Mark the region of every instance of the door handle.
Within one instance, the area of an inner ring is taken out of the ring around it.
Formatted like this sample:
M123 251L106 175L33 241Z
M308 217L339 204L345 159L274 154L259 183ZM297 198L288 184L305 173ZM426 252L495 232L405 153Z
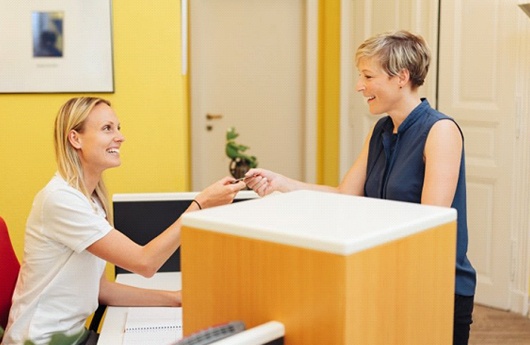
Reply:
M206 113L206 119L209 120L218 120L222 118L224 116L221 114L212 114L208 113L207 115Z

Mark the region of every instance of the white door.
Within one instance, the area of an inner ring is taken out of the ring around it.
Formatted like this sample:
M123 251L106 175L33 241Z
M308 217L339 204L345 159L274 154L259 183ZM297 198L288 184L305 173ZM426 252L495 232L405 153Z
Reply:
M442 1L439 91L439 110L455 117L463 129L465 137L468 201L469 257L477 272L476 302L503 309L510 309L510 290L512 267L512 213L518 205L511 204L515 186L513 182L514 150L516 141L515 122L516 107L517 53L516 37L518 12L515 1L448 0Z
M423 90L433 106L456 119L462 128L465 136L468 199L469 257L478 273L476 303L525 313L528 293L527 263L520 261L527 257L525 241L528 235L526 228L514 229L517 224L527 227L529 217L520 209L528 206L527 191L516 188L529 185L525 178L529 173L514 172L514 148L522 160L527 151L516 148L526 143L516 141L516 110L517 80L527 82L529 73L516 75L523 64L517 60L517 45L528 40L516 27L522 16L516 6L517 1L445 0L441 2L439 62L435 59ZM375 119L369 114L361 97L353 93L355 80L347 75L357 75L356 70L348 71L356 47L367 37L375 33L397 28L407 28L422 34L427 40L436 57L438 41L438 0L408 1L375 2L367 0L343 0L342 6L349 15L342 21L350 25L342 28L351 38L351 44L343 40L343 45L352 44L350 55L343 56L342 79L351 78L342 86L342 115L341 170L345 172L362 146L362 141ZM518 280L519 287L514 291L512 279ZM518 120L519 125L526 122L524 118ZM436 82L439 86L436 99Z
M317 0L223 0L194 0L189 2L190 46L190 87L192 163L192 185L194 190L200 190L220 178L229 174L229 159L225 154L225 135L228 128L234 126L240 135L235 141L250 147L246 153L257 156L259 166L279 172L294 178L309 181L313 180L315 172L316 120L316 94Z

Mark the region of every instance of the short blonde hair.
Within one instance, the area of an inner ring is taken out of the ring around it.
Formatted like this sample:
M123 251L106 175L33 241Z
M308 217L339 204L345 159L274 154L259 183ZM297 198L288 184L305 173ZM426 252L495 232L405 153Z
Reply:
M93 195L90 195L84 183L83 171L81 162L76 150L71 144L68 137L72 129L78 132L83 131L88 116L95 106L101 103L104 103L110 106L110 102L104 99L95 97L80 97L68 100L60 109L55 120L54 139L55 154L59 173L67 182L71 186L79 190L90 200ZM108 199L107 190L102 179L100 180L94 192L95 196L99 199L107 215L108 220L112 223L111 210Z
M396 76L404 69L409 71L411 83L413 88L417 88L423 84L427 75L431 59L431 53L429 48L422 36L403 30L388 32L376 35L366 40L358 47L355 58L357 66L361 58L375 58L384 70L390 76Z

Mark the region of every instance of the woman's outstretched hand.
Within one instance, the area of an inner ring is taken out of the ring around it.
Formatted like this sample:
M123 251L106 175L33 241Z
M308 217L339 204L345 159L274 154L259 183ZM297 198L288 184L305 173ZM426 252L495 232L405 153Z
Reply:
M280 174L264 169L257 168L255 169L250 169L245 175L245 184L250 188L255 191L258 195L262 197L272 193L276 191L281 192L286 192L294 190L294 184L292 180Z
M195 199L196 199L203 209L211 207L218 206L231 203L239 191L245 188L245 183L241 181L233 184L234 178L227 176L204 189Z

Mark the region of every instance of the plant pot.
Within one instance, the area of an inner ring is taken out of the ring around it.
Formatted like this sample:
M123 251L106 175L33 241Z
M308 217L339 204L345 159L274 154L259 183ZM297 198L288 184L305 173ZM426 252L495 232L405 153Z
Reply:
M245 160L241 160L240 158L235 158L237 159L232 159L229 165L229 170L232 176L237 179L240 178L244 177L245 173L249 171L250 170L250 166L249 162Z

